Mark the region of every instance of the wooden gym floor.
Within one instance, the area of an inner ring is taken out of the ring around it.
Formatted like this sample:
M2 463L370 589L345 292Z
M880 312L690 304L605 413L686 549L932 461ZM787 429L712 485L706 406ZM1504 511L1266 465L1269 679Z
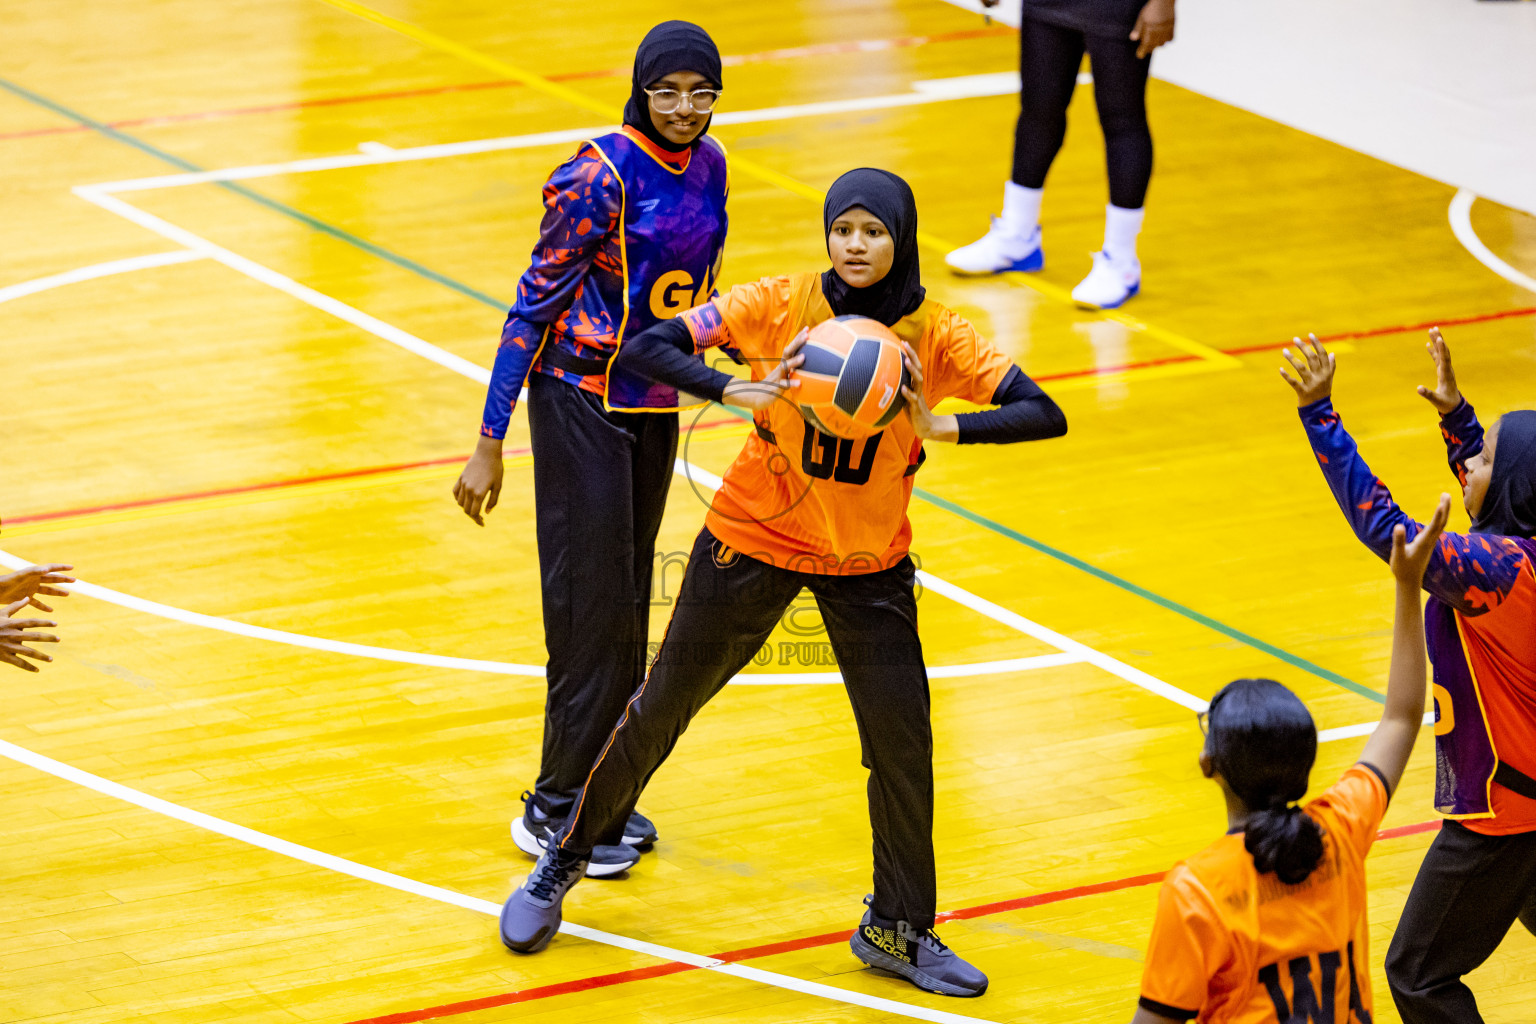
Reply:
M1419 515L1451 484L1432 413L1411 389L1431 377L1422 326L1443 325L1466 392L1486 416L1529 404L1536 365L1536 299L1469 256L1446 223L1454 189L1166 83L1150 85L1158 166L1144 238L1145 292L1121 315L1087 315L1062 301L1098 244L1106 188L1090 90L1080 89L1047 195L1044 274L965 283L943 272L942 250L977 236L1001 199L1016 101L965 78L1014 68L1014 33L935 0L734 2L693 10L729 56L719 127L734 167L726 283L823 265L817 192L851 165L884 165L908 177L920 201L927 287L978 323L1059 399L1072 424L1065 440L1001 449L932 446L913 506L936 729L941 935L993 978L982 1000L945 1000L860 968L843 946L871 872L861 770L850 710L815 637L776 635L752 683L729 687L698 720L644 797L664 839L626 880L582 884L566 908L576 930L533 959L504 952L491 913L528 866L506 831L535 772L544 689L526 419L514 417L504 501L480 530L454 506L448 491L476 436L485 370L538 220L539 184L582 134L615 122L635 43L666 10L607 0L555 18L489 2L290 0L212 5L181 0L75 5L23 0L12 6L0 100L0 327L5 338L3 548L10 562L69 561L90 585L57 607L63 642L41 676L6 671L0 733L0 1019L41 1024L418 1021L1077 1021L1130 1016L1160 872L1223 830L1218 791L1198 777L1193 707L1233 676L1273 675L1299 691L1325 731L1374 722L1388 658L1390 577L1350 534L1316 470L1276 367L1281 342L1307 329L1340 340L1339 406L1375 469ZM1377 967L1430 833L1433 758L1427 731L1371 861L1373 953ZM1490 1021L1524 1021L1536 993L1536 940L1518 929L1473 981ZM695 418L685 451L701 494L742 443L742 424L716 407ZM1480 201L1470 226L1503 261L1536 269L1536 220ZM677 481L661 537L664 552L686 552L703 516L692 486ZM1324 742L1314 781L1326 786L1359 751L1359 735ZM1378 1020L1397 1020L1377 971Z

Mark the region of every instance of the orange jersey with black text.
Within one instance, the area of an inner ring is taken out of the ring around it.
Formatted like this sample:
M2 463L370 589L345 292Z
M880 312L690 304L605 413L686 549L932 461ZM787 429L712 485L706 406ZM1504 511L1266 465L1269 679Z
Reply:
M756 430L725 475L706 518L706 528L721 541L761 561L801 572L860 574L886 569L906 556L912 537L907 511L916 471L923 457L922 444L906 414L899 415L883 431L868 438L846 440L821 433L804 420L790 398L754 415ZM682 314L698 350L725 344L739 351L755 379L762 379L777 366L785 348L801 330L833 317L817 274L805 273L738 285L713 300ZM930 406L949 396L979 404L989 404L1014 363L979 335L968 321L935 301L927 300L890 329L915 349L924 374L923 395Z
M1177 866L1163 879L1139 1001L1148 1010L1173 1018L1225 1024L1283 1024L1295 1020L1371 1024L1372 998L1368 969L1365 860L1389 801L1386 786L1372 767L1357 763L1332 787L1303 807L1323 828L1325 853L1317 868L1300 885L1285 885L1273 873L1259 874L1240 833L1229 834Z

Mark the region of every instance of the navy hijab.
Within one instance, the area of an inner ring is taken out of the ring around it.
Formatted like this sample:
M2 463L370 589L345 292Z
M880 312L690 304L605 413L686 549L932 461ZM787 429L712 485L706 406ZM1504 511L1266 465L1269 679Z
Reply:
M849 210L859 206L877 217L887 228L896 247L890 271L883 279L865 288L856 288L849 285L831 268L822 275L822 288L834 314L864 316L890 326L916 310L924 300L925 290L921 285L917 241L917 211L912 191L904 180L891 172L872 168L857 168L840 176L829 190L824 206L824 235L829 236L834 221Z
M1473 523L1473 532L1536 539L1536 411L1525 410L1508 413L1500 419L1491 478L1480 512Z
M690 144L679 146L660 133L652 122L648 95L643 90L667 75L682 71L692 71L702 76L716 89L723 88L720 54L713 40L703 28L687 21L673 20L658 24L646 34L637 51L632 72L632 93L624 109L623 123L634 128L663 150L678 153L697 146L708 131L712 116L706 117L704 127Z

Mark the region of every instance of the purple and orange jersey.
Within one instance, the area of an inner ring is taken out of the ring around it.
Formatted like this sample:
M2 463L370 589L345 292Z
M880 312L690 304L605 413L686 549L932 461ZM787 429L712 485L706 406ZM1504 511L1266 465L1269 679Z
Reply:
M658 411L678 408L680 395L673 389L609 370L621 341L712 297L727 228L726 207L728 183L723 149L708 136L698 147L676 155L661 150L629 128L587 142L552 174L543 191L545 211L530 266L519 281L517 298L503 326L480 432L494 438L504 437L517 396L530 372L542 372L604 397L608 409Z
M1424 588L1431 596L1425 611L1427 648L1434 671L1438 773L1436 803L1438 810L1485 834L1506 834L1536 830L1536 802L1497 783L1493 777L1502 762L1527 775L1536 775L1536 539L1485 534L1445 532L1436 546L1425 574ZM1358 537L1384 562L1390 558L1393 528L1402 523L1410 541L1423 527L1402 511L1383 482L1370 471L1328 398L1299 409L1312 447L1335 498ZM1464 483L1466 461L1482 450L1483 431L1471 406L1465 401L1440 421L1452 471Z

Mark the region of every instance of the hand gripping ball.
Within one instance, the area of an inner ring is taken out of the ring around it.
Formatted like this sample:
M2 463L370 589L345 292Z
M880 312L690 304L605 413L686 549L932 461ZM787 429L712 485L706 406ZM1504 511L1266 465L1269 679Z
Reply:
M864 317L844 315L823 322L812 329L801 351L805 361L792 375L800 383L794 398L804 419L824 433L842 438L867 437L884 429L906 406L900 388L910 385L910 374L904 363L899 339L885 325Z

